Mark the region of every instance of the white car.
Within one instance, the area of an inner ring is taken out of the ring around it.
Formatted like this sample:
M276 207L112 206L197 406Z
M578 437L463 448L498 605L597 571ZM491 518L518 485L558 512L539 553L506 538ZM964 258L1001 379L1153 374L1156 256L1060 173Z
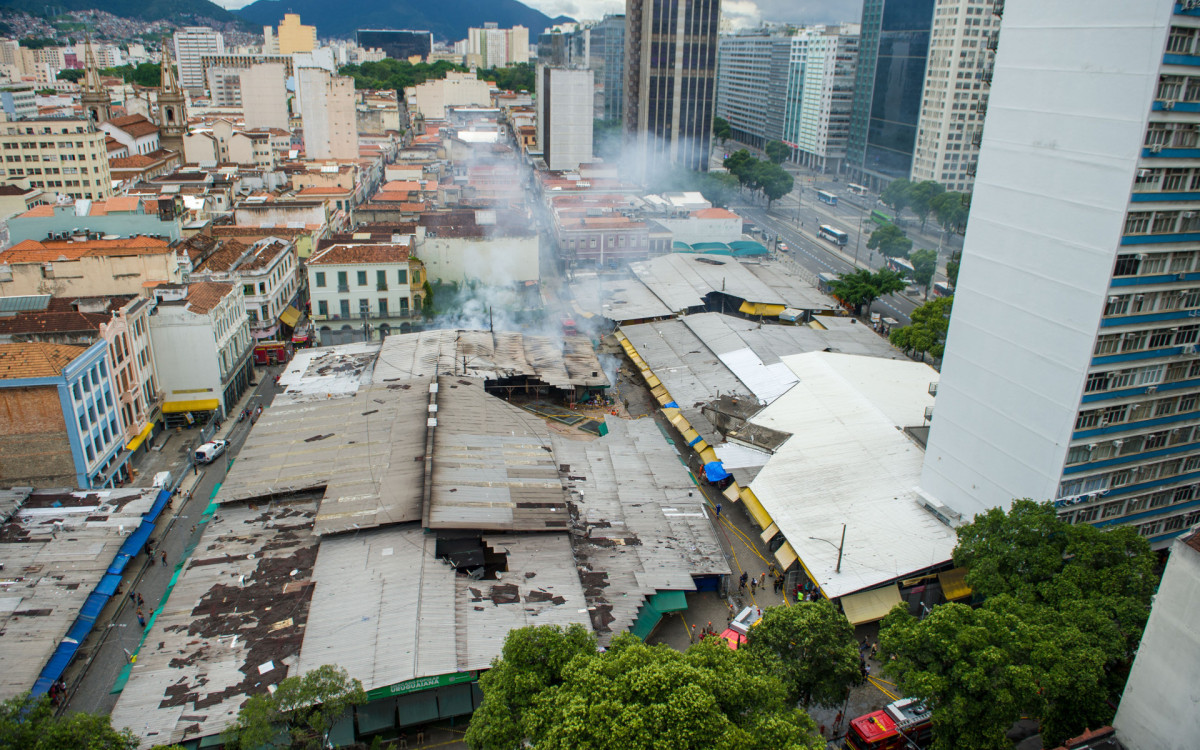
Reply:
M227 440L220 439L205 443L198 447L195 453L195 462L201 464L209 464L225 452L229 444Z

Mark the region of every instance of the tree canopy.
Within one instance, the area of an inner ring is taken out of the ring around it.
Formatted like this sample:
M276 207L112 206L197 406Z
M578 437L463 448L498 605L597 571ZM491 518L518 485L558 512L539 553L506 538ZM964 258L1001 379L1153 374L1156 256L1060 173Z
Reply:
M944 186L932 180L929 180L911 184L908 190L908 203L911 210L921 221L922 231L930 214L934 210L933 203L936 198L946 192Z
M859 269L852 273L842 274L830 284L831 290L837 298L855 307L855 315L862 315L864 307L869 314L871 306L876 299L904 289L907 285L900 274L889 269L881 269L875 272L865 269Z
M732 137L732 130L729 122L720 117L714 117L712 135L722 142Z
M911 324L893 329L889 336L890 342L907 354L916 353L923 354L927 352L936 358L941 358L944 354L945 341L953 300L951 296L935 299L927 302L914 310L910 316Z
M533 65L526 63L518 63L510 66L477 70L477 77L482 80L493 81L501 90L512 91L534 91L536 86L535 75L536 71Z
M57 718L53 705L46 695L33 699L28 692L0 702L0 748L20 748L24 750L134 750L139 744L138 740L127 728L119 731L112 727L108 716L74 712Z
M940 226L947 232L964 232L969 214L969 200L966 194L959 192L942 192L931 199L930 204L934 215Z
M748 187L755 191L761 191L768 200L768 210L773 202L790 193L794 186L794 178L782 167L774 163L757 159L744 148L725 158L723 164L737 179L741 187Z
M673 170L659 172L652 176L648 189L655 193L674 191L698 191L715 206L725 207L736 197L740 184L736 176L727 172L701 172L678 168Z
M158 88L161 84L161 70L159 64L151 62L137 64L137 66L129 65L101 69L99 73L103 76L119 77L125 82L148 88Z
M764 151L770 161L775 164L778 165L791 156L793 148L782 142L783 141L773 140L766 144Z
M921 249L911 253L908 258L914 269L913 278L916 283L924 287L926 298L928 297L928 291L936 271L938 254L935 250L927 249Z
M913 185L908 179L897 179L888 184L880 194L880 200L895 211L897 219L904 209L910 207L910 192Z
M746 650L732 651L719 639L706 639L683 654L665 646L648 646L630 634L617 635L606 652L598 653L591 635L579 626L564 631L554 627L526 628L510 632L502 655L480 681L485 700L472 719L465 741L474 750L527 746L539 749L597 748L781 748L809 750L825 747L810 718L790 703L784 683Z
M775 669L784 681L791 702L803 705L834 706L844 701L850 687L860 679L860 659L852 627L846 617L830 601L822 599L816 602L804 602L788 607L773 607L765 610L762 621L749 632L747 649L751 654L777 659Z
M242 705L235 724L226 731L222 739L231 750L257 750L264 748L325 748L332 727L353 707L366 702L366 694L359 680L350 678L346 669L330 665L324 665L302 675L285 678L278 684L274 693L261 693L253 695Z
M86 71L83 69L72 69L68 68L58 71L56 78L58 80L64 80L72 82L77 82L86 76Z
M387 58L382 60L340 67L339 75L353 77L356 89L396 90L402 98L404 88L417 85L431 79L443 79L449 71L465 71L464 67L442 60L431 63L411 63L406 60ZM484 71L480 70L478 75L482 80Z
M913 243L904 233L901 229L891 222L886 222L873 231L867 242L867 247L872 250L877 250L886 257L907 257Z
M959 529L954 562L967 568L966 582L985 602L977 609L954 603L938 605L921 621L899 606L883 621L879 642L883 653L895 656L884 665L905 694L926 699L933 711L935 749L970 747L985 750L1011 747L1002 732L1018 718L1027 715L1039 718L1045 743L1051 746L1086 729L1110 722L1149 612L1150 599L1157 584L1153 556L1146 541L1129 526L1103 530L1084 524L1071 525L1059 519L1052 505L1018 499L1007 513L995 507Z
M955 252L946 265L946 273L947 279L952 287L957 285L957 279L961 263L961 252Z

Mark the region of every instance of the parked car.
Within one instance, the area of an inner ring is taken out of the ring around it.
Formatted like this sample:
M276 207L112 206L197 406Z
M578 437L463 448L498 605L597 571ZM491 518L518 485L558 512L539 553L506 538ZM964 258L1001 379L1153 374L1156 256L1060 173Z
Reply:
M224 454L229 444L227 440L220 439L208 442L203 444L196 449L195 456L196 463L205 464L212 463L215 459Z

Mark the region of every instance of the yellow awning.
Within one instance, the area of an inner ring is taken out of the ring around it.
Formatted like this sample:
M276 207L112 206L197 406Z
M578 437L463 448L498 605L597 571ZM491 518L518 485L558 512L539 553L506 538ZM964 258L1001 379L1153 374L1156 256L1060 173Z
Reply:
M790 544L786 541L780 548L775 551L775 556L780 565L780 570L785 571L797 560L798 556Z
M938 579L941 585L943 593L947 600L955 600L965 598L973 592L965 582L966 569L961 567L938 574Z
M740 489L736 481L731 483L722 493L724 497L732 502L738 502L740 498L739 493L740 493Z
M753 491L748 488L742 488L741 497L747 510L760 528L765 528L773 522L769 515L758 500Z
M296 308L292 306L288 306L280 315L280 321L287 326L294 327L298 321L300 316L300 311Z
M763 542L766 543L780 531L777 526L773 521L762 533L760 536Z
M204 399L196 400L167 402L163 404L162 411L165 413L176 413L206 411L212 411L219 408L219 399Z
M136 436L127 444L126 449L130 451L134 451L138 449L145 439L149 436L153 429L155 423L151 422Z
M884 617L894 606L902 601L897 583L889 586L840 597L840 601L847 618L851 624L856 626L863 623L878 621Z

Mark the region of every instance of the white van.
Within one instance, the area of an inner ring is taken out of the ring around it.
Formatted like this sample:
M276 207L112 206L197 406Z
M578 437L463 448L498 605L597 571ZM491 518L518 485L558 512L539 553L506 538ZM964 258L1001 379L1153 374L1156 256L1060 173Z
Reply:
M214 440L201 445L197 449L195 453L195 462L201 464L208 464L212 462L226 451L228 444L228 440Z

